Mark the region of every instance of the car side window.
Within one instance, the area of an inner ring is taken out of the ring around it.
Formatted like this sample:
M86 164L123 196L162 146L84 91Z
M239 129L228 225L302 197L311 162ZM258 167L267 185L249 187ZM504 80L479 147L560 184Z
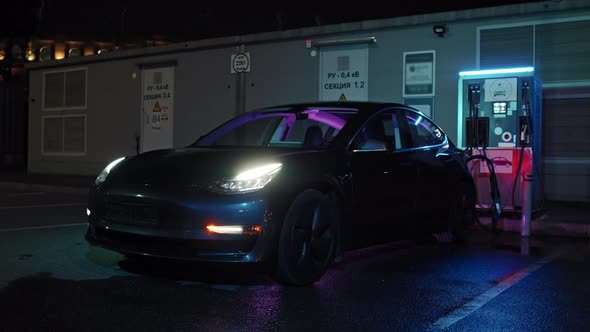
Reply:
M442 130L431 121L418 113L404 111L402 117L408 125L412 139L412 147L419 147L430 146L443 143L445 138Z
M359 151L373 151L399 149L402 148L400 137L400 131L397 118L393 110L388 110L373 116L357 133L352 144L352 149Z

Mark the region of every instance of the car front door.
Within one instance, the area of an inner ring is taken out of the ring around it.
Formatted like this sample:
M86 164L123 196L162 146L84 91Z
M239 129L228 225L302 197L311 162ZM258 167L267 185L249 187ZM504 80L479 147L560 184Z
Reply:
M368 238L368 242L378 243L405 236L410 227L409 223L416 203L415 187L418 175L418 170L415 162L404 149L405 140L398 125L398 117L396 109L390 109L377 114L370 118L358 132L353 140L350 148L352 152L351 169L353 180L353 190L356 230L355 234Z

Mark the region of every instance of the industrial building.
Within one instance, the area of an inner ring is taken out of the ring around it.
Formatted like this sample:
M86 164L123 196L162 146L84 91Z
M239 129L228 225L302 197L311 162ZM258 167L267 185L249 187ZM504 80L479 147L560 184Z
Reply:
M394 18L212 39L29 64L28 172L96 175L110 160L158 148L183 147L231 117L255 108L305 101L324 100L362 100L400 102L414 106L431 116L457 143L462 121L458 121L460 103L459 72L472 70L531 67L542 84L542 160L541 169L544 197L551 200L590 201L590 67L587 62L590 57L590 0L565 0L540 2Z

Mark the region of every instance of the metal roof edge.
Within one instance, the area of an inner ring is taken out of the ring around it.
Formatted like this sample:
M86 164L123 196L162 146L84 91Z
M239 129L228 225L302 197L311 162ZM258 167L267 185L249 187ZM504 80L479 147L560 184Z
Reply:
M478 19L501 17L512 17L522 15L549 12L553 13L590 8L590 0L550 0L544 1L482 8L398 17L337 24L315 27L308 27L282 31L275 31L215 38L175 43L167 45L125 50L111 53L43 62L28 63L24 67L29 70L35 70L55 67L70 66L145 57L160 56L206 49L229 47L238 47L245 44L256 44L326 36L345 33L359 33L398 27L402 26L406 27L426 24L455 22Z

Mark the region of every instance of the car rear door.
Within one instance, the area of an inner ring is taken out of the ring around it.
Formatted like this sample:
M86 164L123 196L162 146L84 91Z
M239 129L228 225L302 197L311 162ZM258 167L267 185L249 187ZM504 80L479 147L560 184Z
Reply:
M418 171L418 179L416 183L416 192L418 217L416 220L425 231L438 229L441 225L441 219L448 211L448 202L451 198L453 192L451 187L455 176L454 171L456 162L448 149L446 137L440 128L427 118L416 112L405 110L401 114L402 127L406 127L411 138L410 158L415 161Z

